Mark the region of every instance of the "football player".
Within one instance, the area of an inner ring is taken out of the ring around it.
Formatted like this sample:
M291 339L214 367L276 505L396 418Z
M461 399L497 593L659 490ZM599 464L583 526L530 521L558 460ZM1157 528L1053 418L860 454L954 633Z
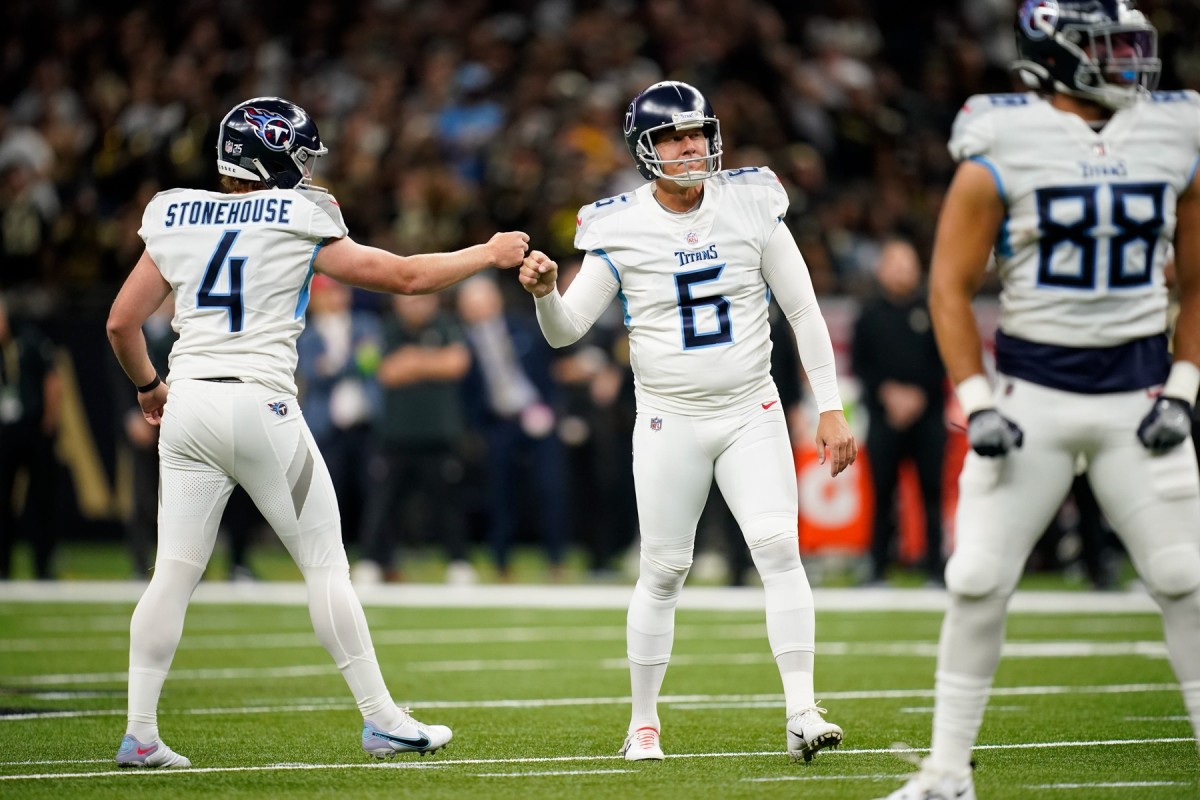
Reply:
M1160 70L1155 29L1126 0L1028 0L1020 8L1016 34L1020 58L1013 67L1034 93L971 97L954 124L949 150L960 163L945 200L937 233L931 280L931 310L940 351L966 415L971 449L960 477L956 548L945 573L951 601L943 623L937 668L931 753L918 773L890 800L974 800L971 755L1001 651L1007 605L1034 545L1069 490L1078 467L1085 470L1100 505L1123 541L1145 585L1162 610L1167 647L1194 731L1200 736L1200 479L1190 437L1194 401L1200 384L1200 250L1200 96L1193 92L1152 93ZM993 254L1002 287L994 382L985 376L971 302ZM1168 297L1162 270L1174 246L1182 308L1170 356L1166 332Z
M421 724L393 703L377 662L361 605L352 589L332 480L296 402L297 345L314 272L367 289L403 294L436 292L488 267L517 267L527 249L528 236L520 232L497 233L486 243L453 252L404 257L359 244L349 238L340 208L331 195L311 184L312 164L326 152L314 122L301 107L280 98L258 98L236 105L220 123L216 160L225 192L177 189L159 193L147 204L140 233L147 246L115 300L107 324L108 335L121 366L137 388L139 406L149 423L162 426L158 549L154 574L132 616L127 729L115 761L125 767L188 767L191 761L162 743L157 724L157 701L181 635L188 602L210 559L223 509L235 484L243 485L304 574L313 627L345 678L363 716L362 748L374 756L437 751L452 738L449 727ZM170 355L170 387L158 377L147 355L141 324L172 291L176 297L173 326L180 336Z
M597 201L579 210L575 245L586 252L581 269L564 295L556 289L557 265L542 253L532 253L521 268L520 281L536 298L537 317L548 342L557 347L569 345L585 333L616 296L621 298L629 335L637 408L633 445L635 485L641 536L640 574L628 609L627 638L633 701L631 719L621 753L630 761L663 759L657 701L672 649L675 606L691 564L697 523L714 479L740 526L765 587L767 633L785 688L787 750L809 761L818 750L840 744L843 730L822 718L813 689L815 625L813 597L797 549L797 488L791 444L771 371L768 305L773 293L792 325L820 413L816 437L821 459L836 476L855 460L855 443L842 412L832 346L803 257L782 218L789 202L777 177L765 166L721 171L722 147L719 122L706 98L691 85L671 80L650 86L632 101L625 116L624 136L638 170L649 182L634 192Z

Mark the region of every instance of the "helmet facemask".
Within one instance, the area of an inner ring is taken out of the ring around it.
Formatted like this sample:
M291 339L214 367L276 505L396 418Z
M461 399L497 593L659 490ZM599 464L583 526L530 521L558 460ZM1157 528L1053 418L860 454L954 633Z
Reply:
M1030 0L1022 8L1018 44L1024 58L1014 63L1013 68L1030 88L1058 92L1094 102L1112 110L1126 108L1157 87L1162 66L1157 54L1157 32L1143 15L1123 2L1117 4L1117 20L1105 14L1088 15L1059 8L1057 4Z
M715 117L705 117L700 112L689 111L673 114L675 119L671 122L652 127L642 132L637 140L636 156L655 176L672 181L686 187L696 186L722 170L722 145L719 122ZM655 142L656 133L693 130L698 128L703 129L706 146L706 155L667 160L660 157ZM684 166L684 171L677 174L667 174L666 167L679 163ZM703 164L702 169L694 169L692 165Z

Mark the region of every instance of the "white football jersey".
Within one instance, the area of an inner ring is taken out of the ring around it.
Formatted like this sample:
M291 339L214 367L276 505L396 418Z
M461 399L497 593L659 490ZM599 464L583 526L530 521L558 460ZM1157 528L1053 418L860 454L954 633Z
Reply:
M1191 182L1200 152L1200 96L1195 92L1160 92L1117 113L1098 132L1078 115L1058 110L1035 94L978 95L969 99L957 116L949 146L955 160L975 159L993 172L1007 211L994 252L1003 287L1001 329L1009 335L1039 343L1072 347L1111 347L1166 331L1168 298L1162 271L1174 236L1177 197Z
M652 196L652 181L630 193L602 200L580 209L574 245L605 260L617 281L629 334L631 364L639 406L683 413L707 413L777 394L770 375L769 290L761 272L763 250L788 206L787 195L772 170L763 167L726 170L707 180L701 205L682 215L665 210Z
M175 293L174 330L180 335L170 354L170 379L240 377L295 396L296 340L303 328L314 256L326 240L344 237L348 232L336 201L327 193L301 190L263 190L240 194L178 189L158 193L146 207L140 232L150 255Z

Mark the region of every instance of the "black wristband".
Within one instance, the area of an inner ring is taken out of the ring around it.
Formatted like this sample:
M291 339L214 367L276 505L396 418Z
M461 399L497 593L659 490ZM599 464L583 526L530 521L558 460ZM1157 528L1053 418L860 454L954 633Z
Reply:
M136 387L136 391L140 394L143 393L147 393L152 391L159 386L162 381L159 375L156 373L154 379L149 383L143 386Z

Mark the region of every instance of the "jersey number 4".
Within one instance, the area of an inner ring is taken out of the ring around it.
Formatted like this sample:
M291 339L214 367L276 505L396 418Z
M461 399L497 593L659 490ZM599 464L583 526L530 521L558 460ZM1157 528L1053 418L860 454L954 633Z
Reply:
M681 320L684 350L728 344L733 341L732 324L730 318L731 303L728 298L721 296L695 297L693 291L698 285L717 280L720 276L725 265L719 265L674 275ZM697 333L697 310L712 307L718 325L715 331Z
M243 329L244 311L242 294L243 288L243 269L246 261L245 257L230 257L229 253L240 231L232 230L224 233L208 263L197 295L196 306L203 308L226 308L230 316L230 332L239 332ZM214 288L226 263L229 267L228 293L215 293Z
M1097 262L1101 239L1096 230L1108 230L1114 232L1107 236L1108 286L1112 288L1127 288L1147 285L1152 281L1155 250L1164 222L1164 201L1166 185L1162 183L1131 183L1127 184L1063 186L1038 189L1035 194L1041 232L1038 277L1039 285L1073 289L1092 290L1097 288ZM1057 250L1063 246L1071 246L1079 261L1056 260ZM1127 258L1127 248L1136 243L1141 244L1141 258ZM1112 199L1105 210L1098 201L1101 191L1107 191Z

